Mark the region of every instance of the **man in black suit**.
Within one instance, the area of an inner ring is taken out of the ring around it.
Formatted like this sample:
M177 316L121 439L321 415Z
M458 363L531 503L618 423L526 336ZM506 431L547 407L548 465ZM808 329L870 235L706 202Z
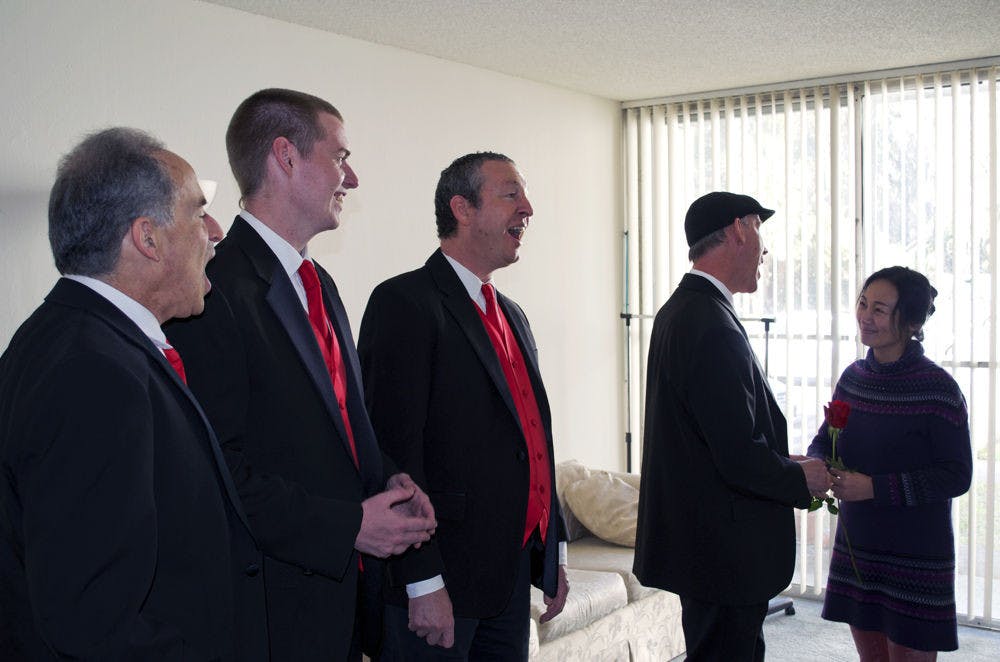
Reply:
M647 376L646 414L634 572L643 584L675 592L681 599L688 660L764 660L764 645L761 628L769 599L789 585L795 556L795 535L792 507L807 508L812 494L823 494L831 485L823 463L802 457L788 458L787 425L733 308L732 293L756 291L765 248L758 228L773 213L748 196L716 191L697 199L686 212L685 227L693 267L657 314L651 338Z
M537 348L521 307L492 288L491 273L516 261L532 211L521 175L510 158L493 152L462 156L443 171L434 197L440 246L423 267L380 284L371 295L362 323L359 344L371 418L384 449L430 495L440 526L432 542L389 562L391 581L384 660L462 659L526 660L531 583L543 588L548 609L542 620L556 616L563 608L568 588L559 550L564 554L564 525L555 492L550 411L537 363Z
M190 383L214 425L265 558L264 572L273 660L297 662L360 659L362 643L372 652L381 629L381 563L377 560L427 540L435 527L430 502L405 474L397 474L383 460L365 409L357 354L344 307L331 277L308 257L307 244L317 233L338 228L344 196L359 183L348 161L349 149L342 116L329 102L301 92L269 88L251 95L236 110L225 135L230 164L241 191L244 210L236 219L208 272L215 286L201 316L173 326L169 332L186 358Z
M263 584L259 573L262 561L210 425L183 380L183 368L159 326L168 319L200 313L209 284L204 273L222 229L204 210L205 200L191 166L144 133L118 127L89 136L62 160L49 200L49 235L60 279L38 309L18 330L0 361L0 654L4 660L267 660L268 652Z

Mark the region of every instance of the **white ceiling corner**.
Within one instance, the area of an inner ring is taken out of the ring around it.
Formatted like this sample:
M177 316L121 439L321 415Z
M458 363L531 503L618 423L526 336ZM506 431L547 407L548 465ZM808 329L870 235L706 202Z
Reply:
M1000 0L872 0L864 3L857 0L508 0L504 2L453 0L207 0L220 5L363 40L383 44L616 100L643 99L995 56L1000 54Z

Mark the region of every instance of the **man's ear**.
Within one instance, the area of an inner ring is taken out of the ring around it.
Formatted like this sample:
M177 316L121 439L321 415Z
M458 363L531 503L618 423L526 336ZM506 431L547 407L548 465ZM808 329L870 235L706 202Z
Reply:
M125 238L124 242L129 244L144 257L156 261L161 260L161 250L159 229L153 220L147 217L139 217L134 219Z
M745 243L747 239L747 228L745 227L738 216L729 226L733 232L733 237L735 238L737 245L741 245Z
M294 167L298 166L299 153L295 145L285 137L279 136L272 142L270 154L277 166L288 176L290 176Z
M453 195L449 202L450 207L453 214L460 225L467 225L471 214L471 210L475 208L465 197L458 195Z

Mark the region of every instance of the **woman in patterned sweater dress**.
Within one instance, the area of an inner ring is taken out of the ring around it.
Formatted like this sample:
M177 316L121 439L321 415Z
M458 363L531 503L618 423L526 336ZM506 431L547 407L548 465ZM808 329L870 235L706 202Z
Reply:
M855 310L862 344L870 348L866 357L847 367L837 384L833 398L850 404L850 416L838 440L836 451L849 471L831 469L834 496L842 500L823 611L824 619L848 623L862 662L881 660L935 660L936 652L958 649L954 583L955 557L950 500L968 491L973 467L966 401L953 378L924 355L922 326L933 310L936 291L922 274L904 267L891 267L872 274L866 281ZM807 451L810 456L829 458L832 444L825 422ZM849 534L854 558L853 565L844 533Z

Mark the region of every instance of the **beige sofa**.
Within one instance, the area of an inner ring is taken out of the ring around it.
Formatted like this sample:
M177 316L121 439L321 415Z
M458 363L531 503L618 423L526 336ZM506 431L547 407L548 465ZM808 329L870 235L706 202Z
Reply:
M636 513L639 483L637 475L588 469L574 460L556 465L557 488L569 531L568 576L570 591L563 613L547 623L539 624L539 617L546 609L539 589L532 588L532 617L528 657L533 661L613 662L666 661L684 652L680 602L676 595L642 586L632 573Z

